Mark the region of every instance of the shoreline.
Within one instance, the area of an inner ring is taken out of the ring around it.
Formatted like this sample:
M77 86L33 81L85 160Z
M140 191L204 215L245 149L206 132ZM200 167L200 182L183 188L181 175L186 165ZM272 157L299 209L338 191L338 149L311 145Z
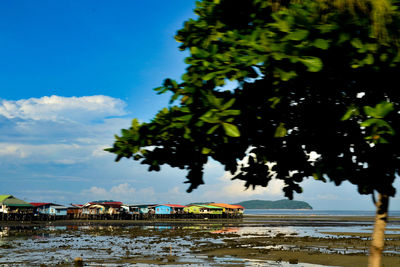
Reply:
M43 221L0 221L0 227L13 226L67 226L72 225L80 226L91 225L136 226L140 226L163 225L167 224L174 225L182 225L201 224L205 225L210 224L219 224L241 226L297 226L347 226L364 224L369 225L374 222L375 218L370 216L332 216L318 215L314 216L298 215L260 215L246 214L240 219L163 219L141 220L88 220L82 219ZM400 220L399 216L394 218L389 218L389 222L400 224Z
M65 266L71 263L71 253L79 253L87 264L137 264L174 265L197 264L199 260L204 259L202 263L211 266L217 265L223 262L228 266L236 262L258 261L265 266L275 263L283 262L321 264L330 266L334 263L340 266L353 267L366 266L372 229L373 218L313 216L246 216L240 220L213 219L209 220L151 220L143 221L109 220L101 221L77 220L25 223L15 222L7 226L0 223L0 227L9 232L9 236L4 240L12 240L14 230L16 243L4 243L0 249L7 249L8 253L15 253L6 258L0 258L0 264L16 264L15 257L34 253L41 262L35 265L45 264L56 265L67 258L69 262L64 262ZM400 266L400 219L390 222L393 234L386 234L386 249L383 260L384 266ZM50 254L56 259L49 263L43 255ZM28 266L31 258L27 257L21 264ZM32 235L32 239L19 239L25 235ZM20 242L33 245L28 248ZM68 226L64 228L52 228L58 226ZM65 253L56 257L57 253ZM78 247L73 246L80 243Z

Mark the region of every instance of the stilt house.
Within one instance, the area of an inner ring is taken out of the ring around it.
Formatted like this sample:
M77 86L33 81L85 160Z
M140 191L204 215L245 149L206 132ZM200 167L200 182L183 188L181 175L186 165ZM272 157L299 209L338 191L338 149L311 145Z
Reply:
M0 213L5 213L3 214L12 213L29 214L33 214L34 206L29 203L15 197L11 195L0 195Z

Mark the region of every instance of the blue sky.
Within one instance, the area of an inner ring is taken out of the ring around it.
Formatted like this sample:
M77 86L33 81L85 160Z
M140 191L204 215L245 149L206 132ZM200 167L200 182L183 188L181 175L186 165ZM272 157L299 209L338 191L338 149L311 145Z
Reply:
M168 103L167 96L157 96L152 89L161 85L162 81L168 77L178 79L185 69L184 58L186 54L177 50L178 44L172 37L188 18L193 18L194 0L116 1L49 1L20 1L0 1L0 4L0 190L0 194L11 194L28 201L49 201L63 204L80 203L100 199L113 199L131 203L167 202L184 204L195 201L219 201L231 203L252 199L276 200L283 198L280 182L273 182L270 187L244 191L242 181L229 181L229 177L217 163L212 162L207 165L205 178L206 184L191 194L186 194L185 172L165 167L159 173L147 172L146 167L130 160L114 163L114 156L102 150L113 144L113 135L123 128L128 128L132 118L136 117L143 121L149 120L156 112ZM303 183L304 193L296 196L296 200L305 200L318 209L354 209L373 210L370 197L358 195L355 187L347 183L340 187L310 180ZM400 197L391 201L391 210L400 210ZM395 185L399 189L399 180Z

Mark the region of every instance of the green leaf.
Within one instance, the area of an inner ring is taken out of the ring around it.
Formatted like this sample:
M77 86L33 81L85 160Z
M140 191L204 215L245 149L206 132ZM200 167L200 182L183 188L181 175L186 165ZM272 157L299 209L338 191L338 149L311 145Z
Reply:
M139 124L138 118L137 120L136 118L132 120L131 125L132 129L137 130L140 126L140 122Z
M296 72L292 70L293 71L286 72L278 68L275 70L277 70L281 79L281 80L286 81L287 81L297 76L297 73Z
M233 116L240 115L241 111L239 110L225 110L221 112L218 114L221 116Z
M221 99L216 97L215 95L210 92L206 92L203 94L205 94L208 101L209 102L214 106L218 108L219 109L221 109Z
M338 25L336 24L321 24L323 25L318 25L317 28L321 30L321 33L327 33L332 31L338 28Z
M384 53L379 56L381 57L379 57L382 62L384 62L388 59L388 55L385 53Z
M279 138L285 137L287 133L287 131L285 127L285 124L284 123L280 123L275 132L274 137Z
M325 50L329 48L329 41L324 39L316 39L313 43L314 46L321 49Z
M360 39L356 38L352 39L351 42L352 46L359 49L363 48L363 45Z
M357 108L353 106L349 107L345 114L341 119L342 121L347 120L353 116L355 116L359 115L359 112Z
M238 137L240 136L240 132L238 128L234 125L229 123L222 123L223 127L225 131L226 135L233 137Z
M309 32L307 30L302 29L289 33L286 37L287 39L292 40L299 41L304 39L308 36Z
M176 120L181 121L189 121L192 117L192 115L183 115L185 116L177 117Z
M368 127L374 124L378 124L379 119L373 118L369 119L368 119L364 121L359 125L363 127Z
M185 139L190 139L191 138L190 133L191 135L191 130L187 127L185 127L185 131L184 136Z
M207 132L207 134L211 134L215 132L215 130L221 125L219 124L216 125L210 128Z
M267 100L271 102L272 102L271 107L271 108L275 108L277 104L279 104L281 102L281 98L277 97L273 97Z
M210 72L212 73L209 73L202 77L203 79L203 80L207 81L213 79L216 75L216 73L214 72Z
M321 60L319 58L315 57L307 57L305 58L299 58L299 59L308 69L308 71L313 72L317 72L321 70L323 66L323 64Z
M377 103L375 110L376 110L376 114L382 117L382 118L386 116L389 113L394 110L393 103L388 102L384 101L378 104Z
M283 32L289 32L290 28L290 26L287 21L283 20L281 20L279 19L276 24L277 28Z
M341 44L346 41L350 39L350 38L349 34L345 33L340 33L339 38L338 44Z
M366 45L367 50L374 52L376 52L378 48L378 45L375 43L370 43Z
M202 148L202 152L200 153L205 154L209 154L211 151L211 149L204 147Z
M190 50L191 54L194 55L198 53L199 53L199 49L196 47L191 47Z
M374 62L374 56L373 58L372 54L368 54L366 58L364 59L364 63L368 64L369 65L373 64Z
M218 117L200 117L200 121L201 120L208 123L218 123L219 121Z
M369 106L364 106L364 110L365 114L371 117L376 118L383 118L389 113L394 110L393 103L382 101L381 103L377 104L374 108Z
M168 88L164 87L165 86L162 86L152 89L157 92L158 95L162 94L168 91Z
M236 100L237 99L233 98L229 100L229 101L222 105L221 109L224 110L229 108L233 105Z

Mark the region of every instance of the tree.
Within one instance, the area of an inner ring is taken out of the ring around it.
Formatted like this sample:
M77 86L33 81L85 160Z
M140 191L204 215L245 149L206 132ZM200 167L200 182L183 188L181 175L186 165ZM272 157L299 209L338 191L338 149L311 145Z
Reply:
M400 131L400 91L397 87L400 57L399 35L400 23L400 1L378 0L316 1L204 0L198 2L195 11L199 18L187 21L176 37L181 50L191 50L186 60L188 66L180 83L167 78L161 87L155 89L159 94L172 92L170 105L162 110L149 122L140 123L136 120L117 137L113 147L107 150L117 155L117 161L124 157L131 158L149 166L149 170L159 171L162 164L188 170L189 193L203 183L203 167L210 157L219 162L238 179L245 180L245 187L266 186L272 178L284 180L284 194L291 199L294 192L302 193L301 183L307 176L325 182L329 180L339 185L345 180L357 185L359 194L378 194L376 223L371 247L370 266L379 266L387 217L388 198L395 195L393 183L400 166L400 141L396 134ZM230 90L225 86L229 79L236 86ZM244 165L239 162L246 158L249 164ZM319 155L312 160L310 154Z

